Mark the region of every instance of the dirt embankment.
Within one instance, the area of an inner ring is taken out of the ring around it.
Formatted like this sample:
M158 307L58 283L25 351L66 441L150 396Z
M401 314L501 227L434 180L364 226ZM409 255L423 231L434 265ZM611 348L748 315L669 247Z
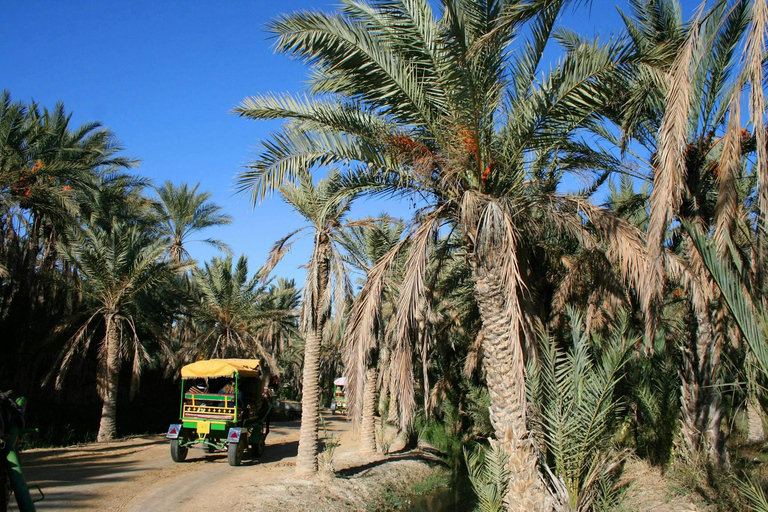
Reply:
M326 432L339 440L333 459L336 476L322 475L308 479L294 478L294 471L299 432L298 421L273 424L264 455L258 460L245 459L239 468L227 465L225 453L206 454L201 448L190 451L187 462L178 464L171 462L167 440L162 436L144 436L102 445L89 445L71 448L31 450L23 453L22 465L29 484L38 484L45 494L45 500L37 505L39 511L65 510L132 511L172 510L181 512L205 510L296 511L320 510L327 511L366 510L382 487L400 486L407 488L408 484L440 470L433 458L418 451L401 451L388 456L361 457L357 452L358 442L348 422L339 417L327 417Z

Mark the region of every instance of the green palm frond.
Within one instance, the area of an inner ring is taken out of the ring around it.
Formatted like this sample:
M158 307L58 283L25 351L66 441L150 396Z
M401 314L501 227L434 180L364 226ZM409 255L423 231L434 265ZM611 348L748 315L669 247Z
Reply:
M478 499L478 509L484 512L501 512L505 509L504 500L509 483L509 457L498 442L490 440L488 448L477 444L472 450L464 449L464 455L471 484L474 492Z
M748 477L744 480L736 479L735 477L734 482L739 493L746 498L749 505L749 509L753 512L768 512L768 498L763 489L757 481Z
M768 324L764 313L757 310L744 281L732 266L718 256L712 244L692 224L684 223L683 225L702 257L703 262L720 290L729 310L743 335L758 367L763 376L768 376L768 347L766 343L766 328Z
M171 260L178 261L190 258L186 246L191 241L190 236L199 231L209 227L227 224L231 222L231 217L223 213L221 207L210 202L211 193L205 192L197 192L199 184L191 188L186 184L175 186L168 181L155 190L160 200L152 206L159 219L160 227L160 234L168 241ZM203 242L225 251L229 248L220 241L204 238Z
M627 362L627 355L635 340L628 339L628 318L625 314L620 318L613 339L606 343L595 340L592 344L584 330L581 315L570 309L571 333L569 340L572 345L568 351L560 348L553 337L540 329L540 359L537 367L528 366L528 391L530 400L535 406L538 420L533 429L544 441L542 463L551 468L552 491L556 496L561 488L567 492L567 501L574 510L588 510L601 491L600 486L624 457L611 446L617 412L622 405L613 394L622 376L622 369ZM606 347L597 359L593 356L592 345Z

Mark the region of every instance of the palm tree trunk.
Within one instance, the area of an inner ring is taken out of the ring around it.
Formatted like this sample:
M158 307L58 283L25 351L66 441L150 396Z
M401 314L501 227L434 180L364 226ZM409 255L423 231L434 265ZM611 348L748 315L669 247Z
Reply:
M383 378L378 404L378 412L382 420L382 424L385 420L385 414L389 413L386 409L390 406L389 401L389 387L387 384L389 381L388 373L390 356L388 347L382 345L380 354L381 354L379 363Z
M708 309L693 300L693 317L689 325L695 325L695 330L689 331L683 350L683 365L681 389L681 416L682 426L681 433L684 446L694 456L703 455L708 463L718 466L723 462L725 456L721 422L723 416L722 403L717 384L717 373L721 350L721 343L716 342Z
M361 427L361 452L367 454L371 454L376 452L375 426L375 413L376 403L375 396L377 377L377 368L373 366L366 371L366 379L363 396L362 416Z
M517 308L508 307L508 300L517 301L517 297L505 297L501 286L502 280L499 272L476 267L474 271L475 297L480 311L483 328L483 364L486 374L486 379L491 401L490 416L497 440L501 443L509 457L510 482L505 502L509 510L518 511L546 510L546 496L537 467L537 458L527 431L526 416L525 371L523 351L516 328L517 323L510 312Z
M309 321L306 338L304 359L302 393L302 413L298 451L296 465L296 474L305 476L318 472L318 441L320 386L320 354L327 313L324 307L324 297L327 289L329 277L329 262L327 256L317 263L317 292L312 305L313 309L313 320ZM330 252L315 248L315 254L326 255Z
M318 468L318 446L319 388L320 352L322 333L315 330L306 336L302 389L302 411L299 443L296 466L296 474L305 475L317 472Z
M106 326L106 360L100 366L99 387L103 405L99 429L96 442L107 442L115 439L116 429L116 416L117 396L120 368L120 358L119 335L115 319L107 317Z

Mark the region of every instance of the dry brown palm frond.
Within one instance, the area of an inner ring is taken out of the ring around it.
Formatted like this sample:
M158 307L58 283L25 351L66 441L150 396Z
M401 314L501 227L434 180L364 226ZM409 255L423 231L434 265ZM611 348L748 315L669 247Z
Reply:
M650 202L650 215L648 229L649 256L654 259L659 258L668 223L679 210L684 191L686 171L686 154L691 92L691 71L694 54L694 46L698 37L699 21L704 5L702 4L687 36L686 40L667 77L666 109L659 132L658 152L654 163L655 173Z
M552 320L550 325L554 328L559 327L567 316L567 305L578 297L587 298L586 331L598 330L608 326L615 318L615 314L625 305L628 299L626 289L621 280L613 271L612 265L600 250L584 250L576 259L564 255L562 262L566 270L565 275L555 291L552 301Z
M765 46L766 30L768 30L768 6L766 0L753 0L752 23L745 50L747 58L747 66L746 70L750 81L750 115L754 128L757 147L756 172L758 180L758 205L761 223L764 229L768 227L768 139L764 122L766 108L763 87L763 60L765 53Z
M740 167L741 151L740 105L738 92L734 92L729 107L730 115L726 133L722 140L723 146L717 174L718 196L715 213L715 224L714 237L718 251L722 255L727 254L729 245L732 238L732 231L739 213L738 192L736 182L737 174Z
M393 375L399 398L401 428L407 428L410 424L416 406L412 375L412 341L417 325L417 316L421 311L425 291L424 281L431 243L441 223L440 208L424 216L410 239L410 249L405 265L405 271L396 306L393 322L394 327L390 335L394 337L393 367L395 371Z
M340 319L343 315L342 314L345 310L349 300L353 295L353 286L343 258L334 245L329 248L332 254L330 270L332 279L331 284L327 287L326 292L327 296L325 302L330 306L331 300L333 303L333 310L337 312ZM332 337L338 332L338 329L333 331Z
M670 280L678 282L682 288L691 299L692 305L701 310L705 309L714 296L714 289L711 282L706 281L702 283L701 276L703 275L691 267L690 258L684 258L679 255L665 249L662 255L667 272ZM698 256L698 252L694 250L694 251ZM701 261L700 254L698 260Z
M451 375L448 373L443 373L434 385L431 390L425 390L424 392L429 394L427 402L429 412L426 414L430 415L446 398L453 384L450 379Z
M716 292L717 288L710 278L710 274L704 262L700 252L696 248L689 235L685 232L683 245L685 250L687 262L690 269L694 276L697 276L696 280L689 283L694 285L692 289L692 299L697 307L703 310L707 309L710 303L716 296ZM698 229L695 225L691 224L692 229Z
M368 272L366 282L356 299L352 309L344 336L344 361L348 379L348 403L350 414L354 422L358 421L361 413L365 376L368 365L369 355L375 344L375 329L379 316L383 293L390 268L396 261L401 252L410 243L407 235L386 253L382 257Z
M643 234L637 227L617 215L612 211L595 205L579 196L561 195L551 195L548 199L560 205L542 209L548 216L548 221L576 238L586 250L595 249L604 250L607 258L616 264L620 274L639 295L641 308L646 319L646 341L651 340L650 334L654 332L657 321L658 307L660 302L664 279L661 261L650 259ZM597 237L597 240L582 221L587 220Z
M577 259L566 255L561 258L561 262L565 270L565 275L555 291L551 302L552 308L552 317L551 326L556 327L561 324L562 316L566 311L566 306L575 291L577 285L581 279L581 275L578 271L578 265L581 261L580 257Z
M514 342L518 341L522 317L518 295L525 287L519 267L517 250L519 235L515 226L515 204L510 200L503 198L490 198L473 191L468 191L462 195L461 220L466 234L472 242L475 261L483 268L493 272L501 278L500 284L507 298L506 305L509 317L517 321L518 325L511 328ZM498 261L502 263L497 268Z
M274 267L280 262L291 246L296 240L288 242L295 235L308 228L308 226L297 229L276 242L268 254L267 260L259 271L262 275L262 281L266 281Z
M480 329L475 339L469 348L465 362L463 367L462 374L468 379L472 378L472 376L480 367L481 362L483 358L483 354L482 350L483 344L483 331Z
M318 329L319 325L329 317L331 310L334 288L334 284L339 284L333 282L334 273L333 262L333 249L328 233L319 230L315 235L315 241L313 247L313 252L307 267L307 275L304 290L301 324L304 332Z

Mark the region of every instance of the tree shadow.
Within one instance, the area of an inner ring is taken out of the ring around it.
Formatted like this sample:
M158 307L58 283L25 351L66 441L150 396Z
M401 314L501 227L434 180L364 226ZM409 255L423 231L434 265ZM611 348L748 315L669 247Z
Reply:
M297 456L298 448L298 441L290 441L281 443L271 444L267 442L264 452L260 458L244 459L243 465L252 465L278 462L284 459L295 457Z
M341 478L353 478L359 476L372 469L394 461L401 461L406 460L421 461L433 466L440 465L444 465L444 463L430 454L415 450L409 450L409 451L396 454L390 454L384 458L371 461L367 463L350 467L337 471L336 475Z

